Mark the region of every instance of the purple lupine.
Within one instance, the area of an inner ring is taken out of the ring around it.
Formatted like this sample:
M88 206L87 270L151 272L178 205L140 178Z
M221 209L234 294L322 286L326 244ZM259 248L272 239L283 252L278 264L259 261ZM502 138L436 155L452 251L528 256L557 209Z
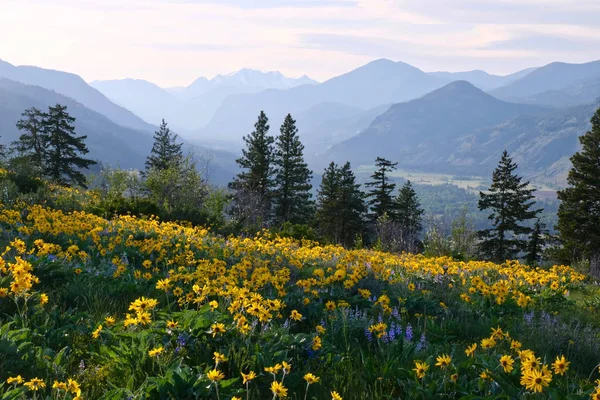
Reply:
M384 331L382 334L381 339L383 343L389 343L390 339L387 332Z
M532 311L528 313L526 313L524 314L524 318L525 322L529 325L531 325L532 322L534 317L534 312Z
M419 351L426 348L427 346L426 338L425 333L422 333L420 340L416 347L416 351Z
M388 334L390 341L394 341L396 336L396 329L395 331L396 326L395 322L392 322L389 333Z
M399 337L402 335L402 326L399 324L397 324L395 330L395 335Z
M409 342L411 342L413 338L413 329L411 324L409 323L406 328L405 335L405 340Z
M283 325L284 330L285 329L288 329L290 324L290 323L289 319L286 319Z
M398 307L394 307L392 311L392 316L399 320L401 319Z
M371 342L373 339L371 331L367 328L365 328L365 337L367 338L368 342Z

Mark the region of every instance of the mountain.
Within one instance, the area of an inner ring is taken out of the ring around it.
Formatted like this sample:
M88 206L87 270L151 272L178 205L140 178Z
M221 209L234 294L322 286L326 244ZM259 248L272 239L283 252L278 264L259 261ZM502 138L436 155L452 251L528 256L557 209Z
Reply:
M591 103L600 98L600 75L580 80L570 84L562 89L558 90L549 90L521 98L520 102L532 104L546 105L559 108L570 107L577 105L582 105Z
M154 84L144 80L132 79L94 81L89 84L102 93L111 100L117 104L127 108L147 122L157 126L163 118L171 120L180 102L174 95Z
M356 136L335 146L321 158L326 162L332 161L341 162L349 160L355 165L372 164L376 157L384 157L398 162L401 167L418 169L443 170L451 164L451 157L459 138L471 135L487 127L494 126L523 114L534 115L547 112L547 109L536 106L508 103L495 98L465 81L456 81L415 100L394 105L372 122L368 128Z
M141 80L129 79L106 81L95 81L90 84L113 101L129 109L147 121L157 125L164 118L174 127L180 130L187 131L197 130L207 123L221 104L228 96L248 93L256 93L266 89L286 89L307 84L315 84L315 81L305 76L297 79L286 77L279 72L265 72L249 69L243 69L234 73L225 75L218 75L210 80L202 77L197 79L187 87L163 89L152 83Z
M90 109L70 98L38 86L28 85L6 79L0 77L0 142L6 145L18 139L20 134L15 125L24 110L33 106L45 111L48 107L59 103L67 106L68 113L76 119L75 124L77 135L87 135L86 143L90 151L86 157L101 161L106 164L127 168L143 169L145 160L152 147L153 141L152 131L142 131L118 125L103 115ZM186 151L191 151L200 161L200 166L207 165L210 172L210 179L212 183L223 185L227 183L237 170L234 161L236 156L232 153L224 151L209 149L201 146L185 143Z
M493 75L481 70L477 70L461 72L431 72L430 75L445 79L449 81L464 80L483 90L489 90L504 86L527 75L537 68L529 68L506 76Z
M600 60L581 64L571 64L559 62L552 63L539 68L514 82L503 87L492 90L490 94L501 99L512 101L520 101L548 91L559 91L577 83L581 81L600 77Z
M55 92L71 98L79 102L89 109L102 114L115 123L122 126L140 130L152 130L153 126L145 122L128 110L113 103L104 95L97 90L88 85L82 78L77 75L60 71L46 69L30 66L16 66L0 60L0 76L10 80L30 85L38 86Z
M369 63L350 72L317 85L305 85L285 90L270 89L257 93L232 96L225 99L207 126L199 132L198 137L212 137L227 141L241 141L242 136L250 131L260 111L264 110L272 121L271 126L275 127L280 124L287 113L299 114L320 103L337 103L365 110L384 105L410 100L425 94L448 83L446 79L429 75L419 69L404 63L381 59Z

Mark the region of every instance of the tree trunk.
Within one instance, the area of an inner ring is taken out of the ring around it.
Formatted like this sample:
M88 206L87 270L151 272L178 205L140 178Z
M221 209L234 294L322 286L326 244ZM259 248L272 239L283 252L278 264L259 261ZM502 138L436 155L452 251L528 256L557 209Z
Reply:
M600 279L600 249L597 248L592 250L590 257L590 276L591 276L595 279Z

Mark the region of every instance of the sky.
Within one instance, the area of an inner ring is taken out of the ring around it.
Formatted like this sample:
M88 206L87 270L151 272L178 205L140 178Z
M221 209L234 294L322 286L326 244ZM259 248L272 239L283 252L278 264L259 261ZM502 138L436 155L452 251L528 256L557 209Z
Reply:
M482 69L490 73L505 74L555 61L579 63L600 59L600 0L0 0L0 59L16 65L32 65L76 73L88 81L129 78L145 79L164 87L187 85L200 76L211 77L245 68L282 72L289 77L299 77L305 74L320 81L342 74L380 57L406 62L426 71L454 71Z

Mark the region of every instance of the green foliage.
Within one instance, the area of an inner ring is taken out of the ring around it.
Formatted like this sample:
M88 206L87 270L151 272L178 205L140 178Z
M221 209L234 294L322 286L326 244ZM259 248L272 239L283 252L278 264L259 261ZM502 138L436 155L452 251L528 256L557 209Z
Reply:
M164 119L163 119L158 131L155 132L154 137L154 143L150 154L147 158L145 164L147 173L151 170L165 170L178 163L183 159L182 149L182 143L177 143L177 134L173 134L168 127Z
M392 194L396 186L389 176L389 173L395 170L398 163L393 163L385 158L377 157L375 164L377 170L371 175L372 181L365 183L365 186L373 188L366 194L370 199L368 203L375 219L379 218L386 214L392 215L395 210L394 200Z
M424 211L421 208L419 199L410 182L411 181L407 181L400 190L395 200L395 205L392 216L392 220L399 224L402 244L401 247L403 251L416 252L422 247L420 239L422 228L422 216Z
M479 210L492 210L488 218L492 221L493 227L478 232L481 239L480 248L481 252L486 258L498 262L502 262L508 259L516 259L522 252L526 250L527 242L521 235L529 235L533 229L520 223L537 217L542 210L532 208L535 204L533 193L535 189L528 189L529 182L522 182L522 178L514 173L517 167L505 149L497 168L493 171L492 184L488 193L480 192Z
M590 272L595 278L600 278L600 209L598 205L600 201L600 108L591 119L592 129L579 138L583 149L571 157L572 168L569 172L568 179L568 187L557 193L561 202L558 212L558 229L560 233L560 239L571 255L571 261L583 257L589 258L591 266Z
M47 138L44 134L44 129L43 124L45 116L39 109L32 107L25 110L22 115L24 119L19 120L16 125L19 130L25 132L20 135L19 140L12 144L13 149L21 156L28 160L31 168L37 170L40 175L44 169L44 156L46 143L45 142Z
M304 160L303 155L304 147L300 141L295 121L289 113L285 119L280 129L280 134L276 140L273 162L275 169L273 200L274 204L274 222L278 225L287 222L296 223L307 223L313 213L313 204L309 199L313 196L310 192L312 186L310 182L312 174Z
M320 236L331 243L335 243L350 247L355 243L357 237L361 238L364 230L364 215L366 211L364 200L364 195L360 190L360 185L356 183L356 179L349 163L345 163L340 169L333 161L323 174L317 198L317 209L315 217L315 225Z

